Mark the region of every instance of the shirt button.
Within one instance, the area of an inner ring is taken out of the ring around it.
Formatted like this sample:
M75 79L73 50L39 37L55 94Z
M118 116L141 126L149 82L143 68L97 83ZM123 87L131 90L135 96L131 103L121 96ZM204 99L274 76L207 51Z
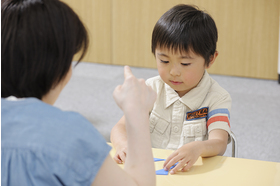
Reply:
M198 133L202 132L201 131L200 127L196 127L196 132Z
M180 101L176 101L175 104L176 105L178 106L182 103Z
M173 126L173 130L176 134L179 130L179 129L176 125L174 128Z

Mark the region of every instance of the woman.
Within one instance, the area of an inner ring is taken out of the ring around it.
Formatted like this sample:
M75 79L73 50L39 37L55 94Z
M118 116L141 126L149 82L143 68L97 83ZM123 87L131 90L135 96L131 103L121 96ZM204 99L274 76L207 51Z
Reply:
M1 185L155 185L155 172L151 149L148 121L148 113L154 102L156 95L150 88L146 86L144 80L135 79L128 66L124 69L125 79L123 85L118 86L114 92L115 101L124 112L127 118L128 148L129 154L124 169L115 164L109 154L111 148L90 122L77 113L62 111L52 106L72 75L72 59L75 53L81 51L80 61L85 54L88 46L88 38L86 30L77 15L64 3L57 0L2 0L1 15L1 34L2 38L1 45L1 98L1 124Z

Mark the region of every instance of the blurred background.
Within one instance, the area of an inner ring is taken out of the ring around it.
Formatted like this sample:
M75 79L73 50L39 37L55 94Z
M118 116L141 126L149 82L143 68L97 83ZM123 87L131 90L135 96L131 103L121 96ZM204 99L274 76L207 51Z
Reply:
M219 36L217 46L220 55L214 64L208 72L215 74L266 79L277 79L278 48L279 26L279 15L280 7L279 0L171 0L85 0L81 1L71 0L63 0L67 3L76 11L87 27L91 39L89 51L83 61L106 64L117 65L129 65L137 67L156 68L151 50L151 38L153 27L162 14L174 6L182 3L196 5L202 10L206 11L212 16L216 23Z
M86 26L90 36L90 44L88 52L82 63L75 67L72 79L63 91L55 105L64 110L76 111L87 117L102 134L108 142L111 129L123 114L113 101L112 94L114 87L123 82L123 65L131 65L136 77L146 79L158 75L155 60L151 50L151 38L153 27L162 14L172 7L178 4L192 4L209 13L216 22L219 36L217 46L219 56L212 67L208 71L215 80L231 94L233 101L231 116L231 125L238 141L238 157L251 159L280 162L280 86L277 82L278 75L277 70L278 65L279 23L280 1L276 0L158 0L87 0L81 1L71 0L63 0L78 14ZM231 143L224 156L231 156Z

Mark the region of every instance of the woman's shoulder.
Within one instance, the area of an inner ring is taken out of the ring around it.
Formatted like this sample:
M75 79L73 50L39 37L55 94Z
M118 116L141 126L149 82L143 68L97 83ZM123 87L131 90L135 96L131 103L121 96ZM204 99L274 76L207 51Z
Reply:
M99 141L104 143L104 139L101 134L97 131L91 123L79 113L68 111L64 111L60 109L45 103L35 98L24 98L26 99L15 101L1 100L2 107L1 111L2 117L2 131L6 131L3 137L7 139L18 139L21 144L20 139L25 139L25 141L29 141L31 143L40 145L40 143L52 146L56 148L60 148L70 143L76 143L77 140L84 142L90 143L90 141ZM99 145L96 142L95 145Z
M4 99L2 97L1 102L2 107L1 112L5 119L14 119L11 115L17 116L17 118L23 117L22 118L23 123L26 120L30 120L34 122L41 120L41 122L36 124L42 124L50 122L50 123L54 123L61 124L66 122L67 123L71 123L77 120L84 120L85 122L85 118L78 113L70 111L64 111L58 108L43 102L40 100L36 98L30 98L12 99L14 98Z

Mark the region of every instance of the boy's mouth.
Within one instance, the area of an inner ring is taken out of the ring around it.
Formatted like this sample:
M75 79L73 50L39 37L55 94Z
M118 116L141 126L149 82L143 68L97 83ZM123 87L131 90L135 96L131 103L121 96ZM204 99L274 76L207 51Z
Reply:
M170 82L174 85L179 85L183 83L181 82L175 81L171 81L170 79Z

